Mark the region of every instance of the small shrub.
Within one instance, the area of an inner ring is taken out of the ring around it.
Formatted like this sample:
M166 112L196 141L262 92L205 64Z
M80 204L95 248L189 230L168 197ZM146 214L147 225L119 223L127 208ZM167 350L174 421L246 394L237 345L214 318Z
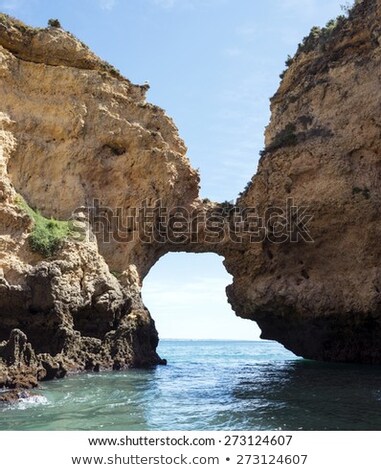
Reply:
M296 126L290 123L285 126L286 127L276 135L273 140L265 149L260 152L260 155L263 156L267 154L268 152L276 150L283 147L292 146L296 145L298 143L298 139L296 133Z
M225 201L220 204L220 205L222 208L224 213L229 213L234 207L234 203L230 201L225 200Z
M253 183L251 179L250 181L248 181L243 191L239 193L239 197L242 197L246 195L252 186Z
M297 142L297 138L295 133L296 129L296 125L288 123L285 128L276 135L271 145L276 148L283 147L281 146L286 146L295 145Z
M17 29L22 32L26 32L40 29L38 28L33 28L27 25L18 19L6 14L2 13L0 13L0 23L4 25L6 27L14 27Z
M71 233L69 222L65 221L60 221L53 219L47 219L37 211L31 208L23 198L19 197L17 201L18 206L33 220L33 228L28 238L29 243L32 250L39 253L45 257L49 257L54 255L60 247L63 240L68 237Z
M121 78L122 76L121 72L115 67L106 61L102 61L102 64L106 72L108 72L112 77L117 78Z
M292 56L288 55L286 60L285 63L286 66L289 67L293 64L294 58Z
M230 201L226 200L222 202L221 205L222 206L227 207L232 205L234 204Z
M61 28L61 25L59 20L57 19L49 19L48 22L48 26L52 28Z
M298 46L297 54L301 52L308 52L314 49L321 35L321 28L317 26L315 26L311 28L309 35L303 38L302 42Z
M323 28L317 26L313 26L308 36L304 37L303 41L298 46L297 54L304 52L309 52L313 50L319 46L324 47L326 42L329 40L335 30L339 27L343 25L352 11L352 7L348 6L344 7L346 14L344 15L339 15L337 18L329 20Z
M285 63L285 64L287 68L278 76L282 79L283 79L289 67L293 64L294 60L294 58L292 56L288 55L286 60Z
M344 4L340 5L341 10L344 12L345 17L349 17L352 12L353 8L354 8L355 4L347 2Z

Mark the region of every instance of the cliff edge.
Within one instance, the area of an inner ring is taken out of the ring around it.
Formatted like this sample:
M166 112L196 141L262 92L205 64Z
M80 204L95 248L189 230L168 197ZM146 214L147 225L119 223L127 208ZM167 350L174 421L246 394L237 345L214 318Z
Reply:
M381 94L380 81L381 59L381 1L365 0L356 4L347 17L331 21L324 29L313 28L310 35L304 39L284 76L278 91L271 100L271 121L266 130L265 140L266 144L257 173L239 201L240 206L257 208L261 215L275 207L287 212L286 201L293 207L295 218L299 207L299 223L308 222L308 237L294 237L291 230L286 238L249 245L243 257L236 252L226 256L227 267L234 276L234 284L228 288L229 299L238 315L257 321L262 331L262 337L279 341L295 353L307 358L322 360L376 363L381 363L381 249L379 241L381 236L380 210L381 194Z
M122 235L128 236L129 209L139 210L159 200L168 207L179 205L189 207L197 201L199 177L185 157L186 149L172 120L159 108L145 101L146 86L132 84L70 34L59 28L33 29L5 15L0 15L0 348L0 386L33 385L39 380L61 377L69 371L151 366L162 362L156 353L158 337L153 320L140 299L141 278L167 249L156 242L142 244L138 237L132 237L128 243L121 243L108 225L113 218L104 219L102 214L113 210L117 226L127 227ZM94 236L95 228L91 224L89 207L96 205L100 236Z

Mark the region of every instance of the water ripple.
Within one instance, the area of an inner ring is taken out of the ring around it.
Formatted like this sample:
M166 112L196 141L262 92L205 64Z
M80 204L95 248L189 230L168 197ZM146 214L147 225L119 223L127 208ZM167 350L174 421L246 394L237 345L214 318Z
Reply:
M179 342L161 342L161 355L169 360L169 366L154 369L78 375L44 384L40 395L0 409L0 429L73 430L222 430L318 430L331 429L354 430L381 430L381 367L326 364L299 359L273 342Z

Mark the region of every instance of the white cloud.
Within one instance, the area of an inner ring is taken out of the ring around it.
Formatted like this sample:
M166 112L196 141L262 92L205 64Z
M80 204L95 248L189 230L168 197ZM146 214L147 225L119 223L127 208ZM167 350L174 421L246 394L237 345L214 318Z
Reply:
M113 9L116 5L116 0L97 0L99 1L99 5L101 9L105 10L109 10L109 11Z

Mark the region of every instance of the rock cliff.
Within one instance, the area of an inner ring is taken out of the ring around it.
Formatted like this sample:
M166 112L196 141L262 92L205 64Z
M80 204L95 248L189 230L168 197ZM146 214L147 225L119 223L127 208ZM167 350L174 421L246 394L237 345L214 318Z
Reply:
M59 28L33 29L4 15L0 15L0 230L0 385L11 387L62 376L71 370L94 370L158 364L161 360L156 353L158 337L152 318L142 303L140 295L141 278L165 251L161 244L141 243L139 236L122 243L113 234L113 217L105 219L100 212L115 211L116 226L127 227L120 236L129 236L128 209L141 209L159 200L168 208L178 204L189 208L197 198L199 177L185 157L186 149L173 123L161 109L145 101L146 86L133 85L109 65L98 58L73 36ZM97 204L99 236L95 237L89 220L91 204ZM68 237L58 237L60 229L67 230Z
M340 18L321 30L314 28L304 41L285 74L279 89L271 101L271 120L265 135L266 147L251 185L238 202L240 206L255 206L262 215L271 207L285 208L287 199L295 206L306 209L310 239L292 239L292 233L278 243L265 242L248 246L244 254L234 252L227 255L226 265L234 277L234 284L228 288L229 299L238 315L257 321L265 338L277 340L296 353L310 359L381 363L381 247L379 242L381 235L381 86L381 0L364 0L353 7L348 19Z
M156 352L158 337L153 320L141 300L140 291L143 278L158 259L169 251L215 252L225 256L225 266L235 279L227 291L229 300L238 316L258 322L264 338L277 340L296 353L311 359L381 363L380 201L381 155L380 140L381 0L358 2L347 18L340 18L322 30L315 28L299 48L271 102L272 116L266 131L266 145L255 177L234 206L201 202L198 197L199 177L186 158L186 148L172 120L159 108L145 101L146 85L134 85L62 28L33 29L2 14L0 19L0 387L33 387L40 380L62 377L69 371L151 366L162 362Z

